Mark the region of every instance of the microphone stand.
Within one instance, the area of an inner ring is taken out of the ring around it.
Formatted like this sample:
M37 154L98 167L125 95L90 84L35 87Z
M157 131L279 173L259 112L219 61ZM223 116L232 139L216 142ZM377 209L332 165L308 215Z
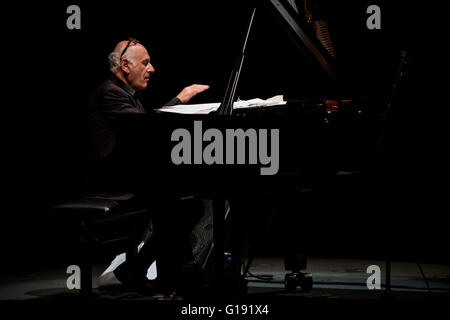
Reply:
M393 85L393 89L389 98L387 102L385 112L383 116L383 125L381 129L381 133L377 145L377 147L383 151L383 148L387 127L389 124L389 119L392 112L392 106L394 103L394 101L397 96L400 85L405 75L408 62L408 57L406 51L401 51L400 65L398 71L397 78ZM383 299L389 300L393 298L393 295L391 287L391 256L389 251L385 261L386 272L385 276L386 278L386 282L385 289L383 293Z

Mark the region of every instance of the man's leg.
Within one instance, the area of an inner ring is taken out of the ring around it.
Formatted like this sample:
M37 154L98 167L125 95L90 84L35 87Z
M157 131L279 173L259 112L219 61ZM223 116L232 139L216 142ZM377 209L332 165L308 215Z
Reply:
M188 273L195 272L194 259L190 237L192 231L202 216L204 211L203 204L200 200L192 199L173 201L168 200L165 206L154 216L154 224L155 238L157 250L157 269L159 281L170 289L174 289L180 286L189 277Z

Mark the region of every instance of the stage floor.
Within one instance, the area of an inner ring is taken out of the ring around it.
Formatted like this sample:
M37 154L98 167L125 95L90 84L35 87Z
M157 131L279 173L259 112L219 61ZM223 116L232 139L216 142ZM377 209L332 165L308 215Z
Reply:
M385 267L384 261L377 260L308 258L308 265L304 271L312 274L313 282L313 288L311 292L304 293L299 286L295 292L289 292L285 291L284 277L289 271L284 270L284 262L282 258L272 257L259 257L254 259L250 272L252 276L247 277L248 283L248 295L254 297L273 297L279 299L297 297L316 300L324 299L353 300L357 299L368 300L378 300L383 298L385 279L384 273ZM69 290L66 285L67 278L66 267L51 267L12 272L0 276L0 301L41 300L52 300L61 298L74 299L78 296L78 290ZM418 264L414 262L393 261L391 265L391 284L395 299L403 300L414 299L450 299L450 266L437 264ZM158 300L160 296L149 297L130 292L118 290L98 290L97 278L106 268L108 264L95 264L93 268L93 299L100 300ZM378 265L381 270L381 289L368 290L367 281L371 274L367 272L367 268L372 265ZM421 267L426 280L419 269ZM260 276L270 281L261 280Z

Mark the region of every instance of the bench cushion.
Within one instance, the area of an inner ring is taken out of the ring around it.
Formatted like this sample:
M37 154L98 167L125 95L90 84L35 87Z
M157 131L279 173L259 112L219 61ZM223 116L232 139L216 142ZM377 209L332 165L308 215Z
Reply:
M106 217L115 214L120 213L120 204L116 201L107 199L91 198L83 198L81 199L71 200L60 203L52 207L51 210L53 213L65 215L74 216L82 218L97 218Z

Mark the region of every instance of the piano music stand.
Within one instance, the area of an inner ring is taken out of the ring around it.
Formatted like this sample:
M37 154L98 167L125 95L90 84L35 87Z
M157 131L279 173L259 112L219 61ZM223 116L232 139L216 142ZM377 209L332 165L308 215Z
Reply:
M256 10L256 6L252 12L248 26L246 32L243 45L240 54L237 58L229 79L224 97L219 107L216 112L220 115L228 115L232 114L233 106L234 101L237 87L245 55L246 48L248 39L253 22Z

